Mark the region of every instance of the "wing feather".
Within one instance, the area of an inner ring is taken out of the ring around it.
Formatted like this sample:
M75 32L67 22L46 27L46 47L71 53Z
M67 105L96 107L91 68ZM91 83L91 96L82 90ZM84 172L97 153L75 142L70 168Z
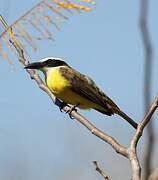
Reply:
M118 108L116 104L107 96L97 87L93 80L92 80L88 77L78 72L70 67L64 68L66 67L62 68L61 69L61 74L68 80L71 85L71 87L72 91L73 91L82 96L83 96L88 99L94 103L98 104L99 105L109 111L109 113L113 114L113 112L111 111L113 107Z

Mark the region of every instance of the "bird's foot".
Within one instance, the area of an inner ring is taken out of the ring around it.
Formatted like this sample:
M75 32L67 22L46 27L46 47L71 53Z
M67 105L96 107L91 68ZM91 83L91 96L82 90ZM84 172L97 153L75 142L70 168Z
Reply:
M71 111L76 111L77 113L77 109L76 108L79 104L73 106L69 106L67 103L63 102L61 102L60 105L59 109L61 113L62 111L63 113L63 109L66 105L67 106L71 108L65 112L68 113L70 118L73 119L74 119L71 114L73 112Z
M69 106L70 107L67 103L63 102L62 101L59 108L60 112L63 112L63 108L66 106Z
M66 113L68 113L70 118L73 119L74 119L71 114L73 110L74 111L77 112L77 109L76 108L79 104L72 106L71 107Z

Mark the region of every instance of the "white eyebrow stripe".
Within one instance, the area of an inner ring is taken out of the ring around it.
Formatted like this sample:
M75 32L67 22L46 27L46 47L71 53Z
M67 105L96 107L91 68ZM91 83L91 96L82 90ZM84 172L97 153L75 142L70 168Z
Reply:
M49 59L55 60L59 60L63 61L63 59L56 57L45 57L47 58L43 58L39 60L39 62L43 62L48 60Z

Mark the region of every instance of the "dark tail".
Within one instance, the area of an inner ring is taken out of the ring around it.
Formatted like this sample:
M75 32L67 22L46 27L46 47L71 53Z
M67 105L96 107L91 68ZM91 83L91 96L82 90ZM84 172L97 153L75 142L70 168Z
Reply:
M136 129L137 129L138 124L132 119L122 111L121 110L117 108L114 108L112 109L114 113L118 114L120 116L124 119Z

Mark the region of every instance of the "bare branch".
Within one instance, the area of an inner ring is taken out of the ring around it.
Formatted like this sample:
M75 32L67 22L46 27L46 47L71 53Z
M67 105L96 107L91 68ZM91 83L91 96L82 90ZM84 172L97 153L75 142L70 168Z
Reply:
M94 167L95 165L95 169L104 179L105 180L110 180L108 176L105 172L105 171L102 170L99 166L97 162L98 161L93 161Z
M151 98L151 94L152 76L153 56L153 50L152 46L151 41L148 24L149 3L149 0L141 0L140 7L140 18L139 22L141 33L144 49L145 56L144 77L144 103L145 107L144 110L146 112L148 107L150 103ZM147 179L150 173L151 169L152 156L154 148L154 141L155 133L154 129L153 122L147 126L147 132L146 147L146 151L144 163L145 168L144 173L145 171L145 179Z
M148 111L143 119L138 125L138 127L134 135L131 140L130 145L128 149L128 155L131 165L133 174L132 175L132 179L135 180L140 180L141 178L141 169L137 155L136 148L137 148L137 144L139 140L142 135L144 129L151 119L152 116L156 109L157 109L158 105L158 95L157 95L150 107Z
M108 135L97 128L84 117L78 113L73 111L72 114L74 118L75 116L75 119L83 125L89 130L91 131L91 133L98 137L113 147L114 150L118 153L124 156L125 157L127 157L127 151L125 147L117 142L114 138Z

